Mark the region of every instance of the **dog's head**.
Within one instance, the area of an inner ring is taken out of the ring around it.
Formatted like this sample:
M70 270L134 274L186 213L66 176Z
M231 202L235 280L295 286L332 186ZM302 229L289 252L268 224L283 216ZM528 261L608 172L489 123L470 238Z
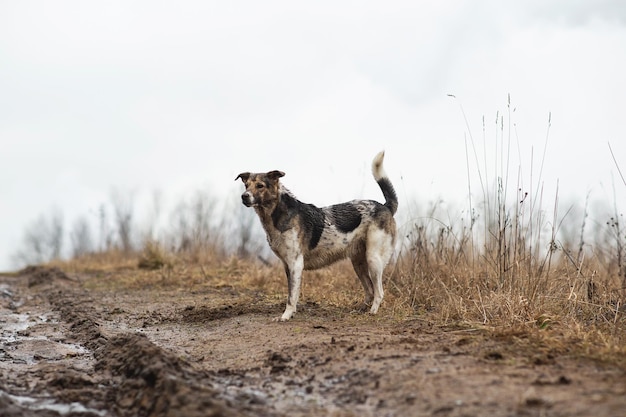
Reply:
M271 206L277 202L279 195L279 178L285 175L283 171L274 170L266 173L253 173L245 172L238 175L235 180L241 178L247 190L241 196L243 204L248 207L266 207Z

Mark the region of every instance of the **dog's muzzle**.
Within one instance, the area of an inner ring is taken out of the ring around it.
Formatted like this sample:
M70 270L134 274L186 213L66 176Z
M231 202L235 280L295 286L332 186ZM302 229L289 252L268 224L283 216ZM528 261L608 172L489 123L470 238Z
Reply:
M254 205L254 199L250 192L246 192L242 194L241 199L242 197L242 202L246 207L250 207Z

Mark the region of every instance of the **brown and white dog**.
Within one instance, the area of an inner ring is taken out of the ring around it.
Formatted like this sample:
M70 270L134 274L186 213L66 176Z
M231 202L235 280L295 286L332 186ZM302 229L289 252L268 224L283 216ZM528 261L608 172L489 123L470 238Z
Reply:
M320 208L300 201L280 183L279 178L285 176L283 172L276 170L265 173L254 173L246 172L239 174L235 180L241 178L246 188L241 200L245 206L254 208L259 217L267 235L267 240L272 250L282 260L287 277L289 294L285 311L277 320L288 321L296 311L300 292L302 272L323 267L342 259L349 258L364 289L366 306L370 306L370 314L376 314L383 299L382 274L394 251L396 236L396 226L393 216L397 210L398 200L393 186L383 168L384 152L379 152L372 162L372 172L385 198L384 204L371 200L356 200Z

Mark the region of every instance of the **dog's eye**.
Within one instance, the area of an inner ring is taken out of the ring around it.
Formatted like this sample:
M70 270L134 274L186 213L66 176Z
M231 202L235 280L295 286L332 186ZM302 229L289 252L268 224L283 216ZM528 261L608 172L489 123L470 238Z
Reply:
M265 187L266 186L262 183L257 183L256 186L257 189L261 189Z

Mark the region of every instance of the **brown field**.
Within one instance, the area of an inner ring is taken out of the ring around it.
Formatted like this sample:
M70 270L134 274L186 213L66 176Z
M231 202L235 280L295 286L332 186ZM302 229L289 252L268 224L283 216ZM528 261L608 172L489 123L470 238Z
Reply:
M530 266L514 265L500 275L489 269L489 262L471 267L467 259L450 251L426 252L413 248L411 257L402 257L386 271L386 297L376 317L355 311L362 298L361 286L348 265L341 263L323 270L305 273L303 292L295 319L284 323L271 321L285 308L286 284L281 267L241 258L212 257L199 259L165 253L150 245L137 257L108 253L27 269L0 277L2 338L0 354L0 408L3 416L320 416L626 416L626 322L622 309L618 279L594 280L564 262L554 262L548 274L530 273Z

